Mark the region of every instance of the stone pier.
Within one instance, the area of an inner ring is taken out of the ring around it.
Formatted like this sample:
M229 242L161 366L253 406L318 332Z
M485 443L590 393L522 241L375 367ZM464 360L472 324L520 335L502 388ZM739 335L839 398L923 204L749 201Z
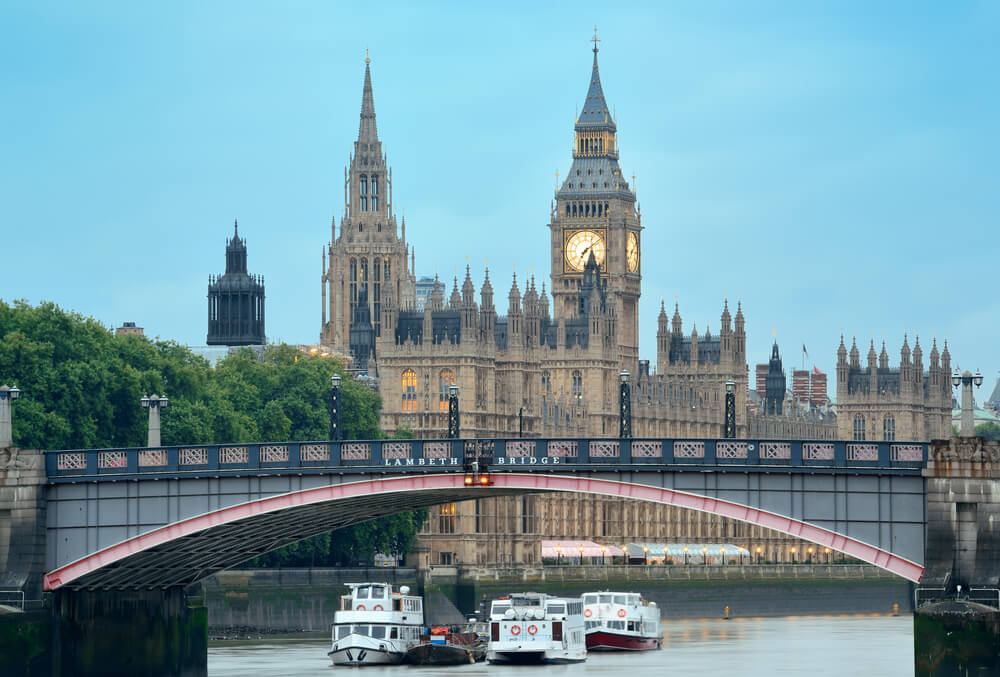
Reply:
M27 600L40 600L46 560L46 476L43 452L12 447L0 448L0 591L22 591Z

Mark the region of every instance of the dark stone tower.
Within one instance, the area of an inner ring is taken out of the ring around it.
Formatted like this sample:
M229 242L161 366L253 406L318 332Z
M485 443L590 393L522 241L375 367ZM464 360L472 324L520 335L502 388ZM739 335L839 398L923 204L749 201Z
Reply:
M221 276L210 276L208 288L208 327L207 344L234 346L266 344L265 327L265 290L262 276L248 274L246 241L238 236L238 224L234 221L234 237L227 241L226 256L226 273Z
M616 337L618 358L622 367L635 374L638 368L638 304L641 282L641 222L635 194L623 176L619 165L615 123L605 99L599 75L597 37L595 32L592 72L584 105L576 121L572 166L556 194L550 222L553 313L556 320L569 320L579 315L579 294L585 282L587 263L593 257L601 273L601 284L615 313L617 325Z
M369 359L375 357L375 331L372 323L366 288L362 287L358 297L349 331L349 344L350 352L354 360L354 368L363 374L368 374Z
M765 400L764 413L768 415L782 415L782 408L786 390L786 377L779 354L778 346L775 341L772 349L772 353L769 363L769 368L765 383Z

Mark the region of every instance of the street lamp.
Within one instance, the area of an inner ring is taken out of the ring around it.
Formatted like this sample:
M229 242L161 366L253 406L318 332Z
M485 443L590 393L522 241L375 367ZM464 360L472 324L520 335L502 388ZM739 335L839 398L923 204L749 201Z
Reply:
M341 424L342 420L341 403L341 377L337 374L333 374L330 379L331 384L330 397L330 422L329 441L337 441L342 439L342 428Z
M720 548L720 553L723 566L727 564L726 551L725 547L721 547L723 548Z
M141 407L149 409L148 418L148 424L147 447L159 447L161 442L160 409L168 407L168 397L160 397L154 393L152 396L144 396L140 401Z
M605 557L607 549L606 546L601 545L602 559L602 566L606 565L605 564Z
M739 565L742 566L743 564L743 558L744 550L745 550L741 545L738 549L739 559Z
M972 386L980 387L983 382L983 377L978 368L975 376L967 370L961 373L956 369L952 377L952 383L954 387L962 386L960 437L975 437L974 405L973 401Z
M581 544L578 548L580 556L580 558L579 562L582 567L583 563L583 558L584 546L582 545Z
M725 421L724 438L736 438L735 404L735 383L731 378L725 382Z
M797 548L793 546L790 550L791 551L792 559L792 564L796 563L796 558Z
M643 548L645 564L646 565L648 566L649 562L648 553L648 546L644 545L643 544Z
M825 547L827 548L824 548L824 554L827 556L826 559L827 564L831 563L830 562L830 556L831 550L829 547Z
M756 549L757 557L757 561L758 565L762 563L762 549L759 545Z
M807 563L810 564L812 563L812 555L814 551L814 549L811 545L807 550Z
M703 555L703 565L707 565L707 551L708 551L707 547L703 547L702 549Z
M623 556L623 564L628 565L629 563L627 544L622 546Z
M12 425L11 402L19 397L21 392L16 385L9 387L3 384L0 388L0 449L13 446L12 435Z
M458 402L459 387L452 383L448 388L449 399L448 402L448 439L459 439L459 400Z
M627 370L622 370L619 375L620 379L620 418L619 437L625 439L632 438L631 412L629 383L630 375Z
M664 546L663 551L663 565L666 566L667 564L668 546Z
M683 550L684 556L684 563L686 567L688 563L688 554L689 550L687 546L684 546Z
M556 549L557 555L557 566L562 564L561 563L561 546L557 545L555 549Z

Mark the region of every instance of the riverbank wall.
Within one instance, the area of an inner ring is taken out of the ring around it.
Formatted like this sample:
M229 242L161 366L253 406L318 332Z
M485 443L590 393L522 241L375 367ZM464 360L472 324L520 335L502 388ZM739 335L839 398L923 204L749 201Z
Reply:
M661 607L663 618L699 618L723 616L726 605L735 617L836 614L906 613L913 610L913 595L911 583L875 567L864 565L748 565L744 566L572 566L526 567L508 569L444 566L419 571L411 568L234 570L211 577L202 583L210 636L219 638L302 632L327 633L347 582L385 581L398 585L410 585L415 591L428 596L446 598L465 616L480 611L482 600L524 590L570 595L602 589L640 592Z

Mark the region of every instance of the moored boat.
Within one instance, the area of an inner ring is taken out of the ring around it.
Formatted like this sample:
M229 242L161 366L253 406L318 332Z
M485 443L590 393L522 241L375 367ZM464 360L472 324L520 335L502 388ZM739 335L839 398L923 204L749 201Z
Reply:
M642 650L660 649L662 645L662 632L660 626L660 611L656 604L648 602L637 593L613 592L604 592L585 593L583 597L583 613L586 629L586 646L589 651Z
M491 663L506 664L543 664L583 662L586 658L586 647L581 598L560 598L538 593L521 593L493 601L490 616L490 636L486 659Z
M395 592L389 583L348 583L350 593L341 597L341 608L336 612L332 629L332 648L328 655L335 666L345 665L354 666L397 664L401 663L409 646L418 643L423 627L423 606L421 596L409 596L409 588L403 585Z
M470 663L474 663L485 658L487 642L474 632L453 632L447 628L434 628L430 634L421 636L419 644L411 645L407 650L405 658L406 663L417 665L454 665Z

